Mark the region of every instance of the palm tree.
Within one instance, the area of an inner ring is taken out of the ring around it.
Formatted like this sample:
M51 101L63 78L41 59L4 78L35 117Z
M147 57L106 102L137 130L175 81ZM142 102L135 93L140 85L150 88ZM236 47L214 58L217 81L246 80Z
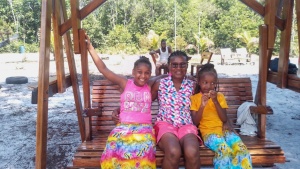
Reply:
M214 42L208 38L206 37L199 38L201 37L196 34L194 34L194 38L196 39L197 46L199 46L198 51L199 49L199 53L201 53L205 51L206 51L210 50L208 49L214 46Z
M160 39L159 35L158 35L154 32L156 31L150 30L147 36L148 42L149 40L150 47L152 50L158 48L159 46L159 39Z
M249 56L251 56L251 52L252 54L256 49L258 45L259 41L259 39L255 37L252 37L248 31L244 31L243 33L237 33L234 35L235 37L240 39L246 46L247 51L249 52Z

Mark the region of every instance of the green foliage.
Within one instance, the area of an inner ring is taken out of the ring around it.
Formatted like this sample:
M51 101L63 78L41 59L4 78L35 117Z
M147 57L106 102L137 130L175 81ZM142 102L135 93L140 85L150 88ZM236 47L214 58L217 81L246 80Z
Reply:
M35 53L39 51L39 50L37 42L36 44L25 44L25 47L24 44L22 41L14 41L9 44L1 48L0 49L0 53L19 53L20 51L20 46L24 46L25 48L25 52L28 53Z
M132 37L128 30L125 26L121 25L116 25L113 30L111 30L107 36L107 45L112 47L115 46L119 45L120 46L126 46L128 44L132 43Z
M242 33L238 33L234 34L235 37L240 39L240 40L243 44L244 45L245 45L247 50L249 53L253 53L258 50L259 39L256 37L252 37L249 32L245 31ZM241 47L240 45L239 47Z
M14 41L9 44L1 48L0 49L0 53L19 53L19 47L23 45L22 41Z
M179 50L186 51L185 48L187 46L187 42L185 41L184 37L178 36L176 38L176 46L177 46L176 50ZM175 41L171 42L174 44L175 44Z
M144 0L142 1L130 0L107 1L82 21L82 26L87 32L95 48L104 53L148 53L150 50L159 48L161 39L167 39L167 43L175 50L175 41L174 37L176 37L176 49L186 50L187 44L197 47L200 46L200 51L216 48L222 48L227 47L233 49L244 46L251 52L257 53L258 49L255 43L251 43L255 37L258 37L258 26L263 24L263 19L238 0ZM25 44L26 52L33 51L38 51L38 29L40 28L41 4L41 0L2 0L0 3L0 32L8 31L12 34L19 33L20 44L12 43L4 48L0 48L0 52L7 51L18 52L19 46ZM279 53L279 35L277 35L274 51L274 53ZM292 54L298 54L297 45L292 41ZM91 1L89 0L79 0L80 9ZM70 16L70 1L66 1L67 14ZM191 53L195 52L195 49L187 51ZM264 5L264 0L258 1ZM245 31L249 35L244 35ZM3 41L5 37L0 37ZM176 27L176 36L175 35L175 25ZM297 30L296 26L293 30Z

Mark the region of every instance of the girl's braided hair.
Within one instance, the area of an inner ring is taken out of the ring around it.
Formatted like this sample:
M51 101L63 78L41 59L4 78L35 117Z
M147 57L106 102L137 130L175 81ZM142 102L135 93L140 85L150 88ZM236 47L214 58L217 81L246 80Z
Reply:
M200 79L203 75L205 73L211 73L215 75L217 79L218 77L218 75L216 69L215 69L213 64L209 63L203 65L201 65L197 73L197 84L195 89L195 93L199 93L201 90L199 83ZM218 83L217 84L218 86Z
M148 60L150 59L144 56L140 56L139 59L134 62L134 68L136 68L139 64L143 63L148 65L150 69L151 70L152 70L152 66L150 61Z

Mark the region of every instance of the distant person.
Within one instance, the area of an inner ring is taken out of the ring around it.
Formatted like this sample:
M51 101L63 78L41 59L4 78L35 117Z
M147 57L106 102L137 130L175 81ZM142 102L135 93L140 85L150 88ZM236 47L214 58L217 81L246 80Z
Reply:
M215 156L213 160L214 168L227 169L232 169L236 168L241 169L252 169L252 161L249 152L239 136L235 133L231 126L229 121L227 121L227 114L226 110L228 107L226 100L223 94L216 91L218 80L217 73L215 69L213 64L208 63L202 66L199 71L197 75L197 84L195 92L196 94L191 97L191 108L193 121L196 126L198 126L204 142L204 145L210 149L215 152Z
M156 55L154 59L157 59L157 55L156 54L160 55L159 56L159 60L157 60L155 64L156 66L155 73L156 75L160 75L160 74L159 70L161 66L167 66L168 58L172 52L172 51L171 47L167 46L166 41L167 40L163 39L161 41L161 48L160 48L155 51L154 50L149 53L153 58L153 54L154 55Z

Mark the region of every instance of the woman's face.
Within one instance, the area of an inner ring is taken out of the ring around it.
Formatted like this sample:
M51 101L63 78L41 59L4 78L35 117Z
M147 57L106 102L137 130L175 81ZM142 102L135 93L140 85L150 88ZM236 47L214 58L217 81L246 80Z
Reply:
M172 78L183 79L186 75L188 66L188 62L185 58L184 56L173 56L170 60L169 66L169 70L172 76Z

